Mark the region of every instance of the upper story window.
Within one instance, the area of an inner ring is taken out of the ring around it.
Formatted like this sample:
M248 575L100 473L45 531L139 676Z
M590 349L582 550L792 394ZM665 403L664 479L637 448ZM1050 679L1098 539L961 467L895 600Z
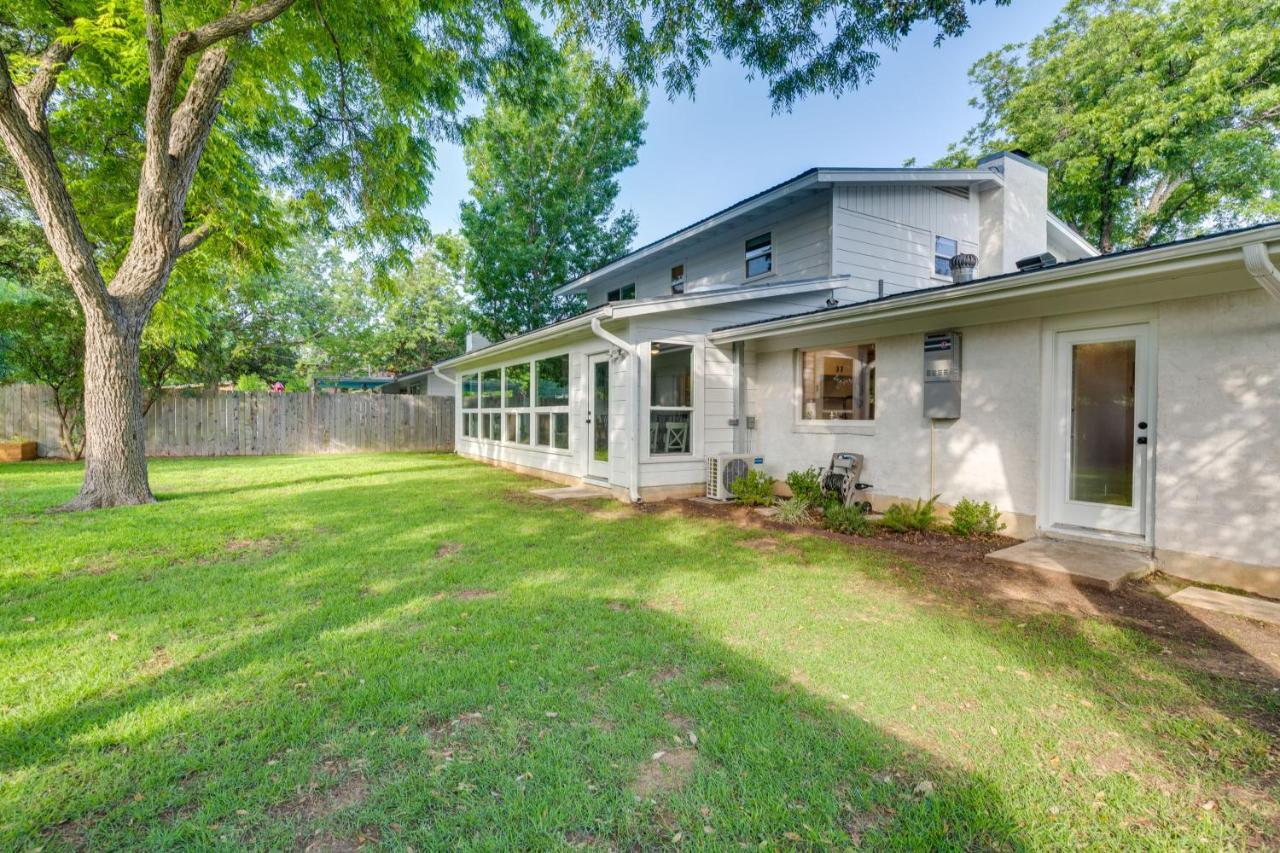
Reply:
M631 283L620 288L609 291L607 295L607 301L611 302L635 299L636 291L635 283Z
M671 293L676 294L683 293L685 288L685 268L683 264L672 266L670 273L671 281Z
M745 275L749 278L765 274L772 270L772 247L771 232L767 232L758 236L748 239L745 244Z
M939 276L950 277L951 273L949 263L951 258L959 253L958 242L954 239L938 235L935 239L934 266L934 274Z
M807 421L840 421L875 420L875 348L874 343L840 347L833 347L802 351L801 377L803 389L801 419Z

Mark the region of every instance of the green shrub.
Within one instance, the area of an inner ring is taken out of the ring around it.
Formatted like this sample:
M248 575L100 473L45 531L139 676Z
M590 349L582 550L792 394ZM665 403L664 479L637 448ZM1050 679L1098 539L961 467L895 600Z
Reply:
M840 533L852 535L869 535L874 525L858 505L846 506L838 501L830 501L824 508L824 523L830 529Z
M935 512L935 505L939 496L935 495L927 501L918 499L915 504L895 503L887 507L879 523L888 529L901 533L912 531L925 532L935 527L938 522Z
M778 520L790 524L806 524L812 520L811 514L812 506L797 496L777 503L778 511Z
M763 472L753 469L731 483L730 491L738 501L747 506L769 506L774 502L773 489L775 478Z
M963 497L952 509L949 527L952 533L964 537L976 535L993 535L1004 529L1006 525L1000 521L1000 514L994 505L989 502L978 503Z
M235 387L237 391L244 392L263 392L268 391L270 387L266 381L256 374L245 374L238 377Z
M786 477L786 482L794 498L801 501L809 507L817 507L822 504L823 492L821 484L822 472L819 468L810 467L803 470L792 471Z

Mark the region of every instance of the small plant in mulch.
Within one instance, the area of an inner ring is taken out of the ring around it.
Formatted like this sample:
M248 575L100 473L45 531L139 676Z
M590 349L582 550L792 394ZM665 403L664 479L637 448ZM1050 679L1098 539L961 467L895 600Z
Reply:
M772 476L757 470L750 470L743 476L733 481L730 486L730 491L739 502L746 506L771 506L774 502L773 489L775 480Z
M861 507L855 504L847 506L838 501L829 501L823 509L824 526L836 532L848 535L870 535L874 530L874 524Z
M958 536L965 537L994 535L1005 529L1006 525L1000 519L1000 511L990 502L979 503L963 497L952 509L950 517L949 531Z
M812 519L812 505L798 496L781 501L776 505L778 510L777 519L783 523L799 525L811 523Z
M824 496L821 482L822 472L818 467L811 467L801 470L791 471L787 475L785 480L794 500L800 501L810 508L815 508L822 504Z
M935 495L927 501L919 499L913 504L903 503L894 503L887 508L879 521L880 525L889 530L899 533L918 532L922 533L935 529L939 522L935 508L939 495Z

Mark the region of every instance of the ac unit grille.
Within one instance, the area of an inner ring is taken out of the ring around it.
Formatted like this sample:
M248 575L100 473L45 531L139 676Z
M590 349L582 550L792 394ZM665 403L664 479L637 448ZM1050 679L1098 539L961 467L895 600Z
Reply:
M722 455L708 457L707 463L706 496L711 499L726 501L732 499L731 484L745 475L752 469L763 464L763 457L751 455Z

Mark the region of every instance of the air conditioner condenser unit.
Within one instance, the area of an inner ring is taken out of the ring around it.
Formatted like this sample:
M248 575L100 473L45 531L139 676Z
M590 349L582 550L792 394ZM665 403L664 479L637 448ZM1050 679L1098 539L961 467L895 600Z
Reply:
M722 454L715 456L708 456L707 463L706 497L714 500L725 501L732 500L731 484L745 475L751 470L763 470L764 457L752 454Z

